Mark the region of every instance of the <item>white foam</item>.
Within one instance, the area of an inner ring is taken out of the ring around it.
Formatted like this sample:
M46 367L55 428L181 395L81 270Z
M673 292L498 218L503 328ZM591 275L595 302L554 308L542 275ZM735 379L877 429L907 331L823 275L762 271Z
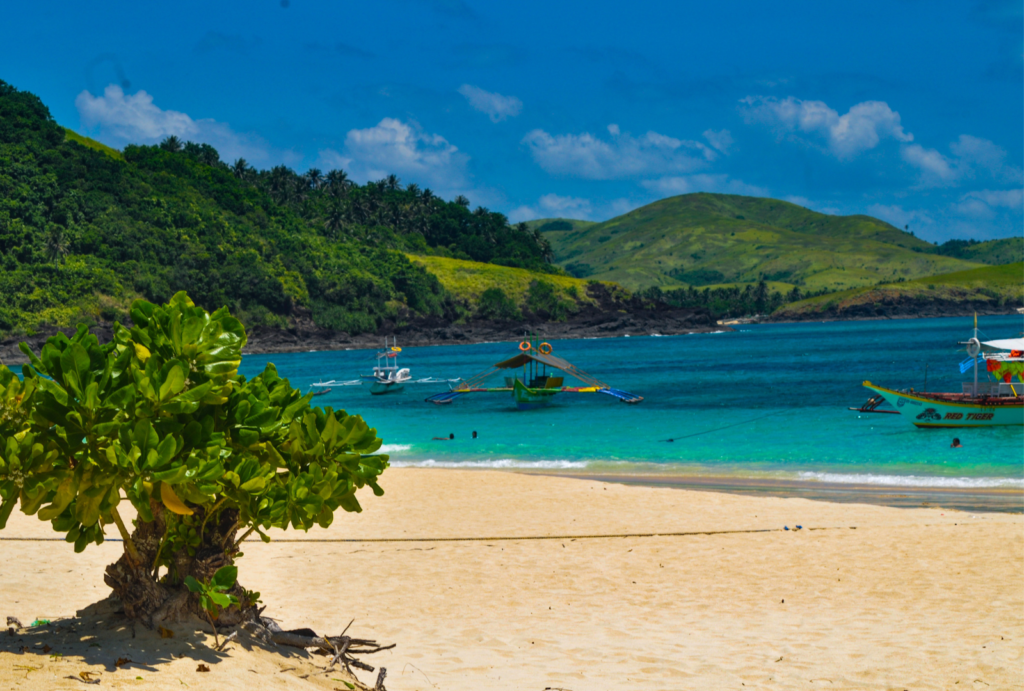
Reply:
M411 448L411 445L405 444L383 444L379 450L380 453L390 454L407 451Z
M499 459L480 461L438 461L434 459L428 459L422 461L394 462L390 464L395 467L451 468L530 469L584 469L589 465L585 462L579 462L564 460L554 460L528 461L512 459Z
M1024 488L1024 479L987 477L976 478L962 477L938 477L835 473L819 472L800 472L799 479L842 484L861 484L916 487L959 488Z

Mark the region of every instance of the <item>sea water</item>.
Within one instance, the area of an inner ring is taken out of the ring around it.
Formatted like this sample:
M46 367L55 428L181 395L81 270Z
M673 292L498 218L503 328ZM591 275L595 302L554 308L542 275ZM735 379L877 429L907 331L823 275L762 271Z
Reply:
M972 318L745 325L728 332L659 337L643 335L602 339L551 340L554 353L607 384L645 397L639 405L626 405L605 394L558 394L549 408L518 412L510 393L472 393L442 407L423 400L448 388L441 380L470 377L519 352L515 342L404 348L399 356L399 366L411 368L413 381L430 378L432 383L409 383L401 393L371 397L368 384L337 386L313 402L361 415L379 434L394 466L522 468L622 474L647 473L745 477L931 487L1024 487L1024 427L917 429L902 415L864 414L847 409L863 404L872 393L861 386L865 379L886 387L925 389L958 393L973 373L960 374L958 364L967 357L959 342L972 336ZM242 372L251 376L273 361L281 374L305 392L315 381L352 381L375 365L374 351L354 350L245 356ZM981 340L1019 337L1024 327L1022 316L981 317ZM964 448L950 449L952 437L959 437ZM489 385L503 386L500 374ZM454 441L432 440L453 434Z

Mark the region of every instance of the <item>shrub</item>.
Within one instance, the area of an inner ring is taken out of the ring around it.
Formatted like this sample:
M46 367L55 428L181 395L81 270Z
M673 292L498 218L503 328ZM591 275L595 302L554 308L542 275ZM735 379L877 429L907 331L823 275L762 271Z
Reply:
M515 303L499 288L493 287L485 290L481 295L478 301L478 315L482 318L498 321L517 321L523 318Z
M210 314L179 292L164 307L140 300L131 305L132 330L116 324L112 342L103 345L81 325L72 339L58 333L35 355L22 343L31 364L23 366L23 381L0 365L0 530L18 503L23 512L50 522L78 552L104 539L105 527L115 526L124 541L124 554L106 569L105 581L122 601L127 617L152 624L154 613L171 620L204 611L198 597L191 594L185 582L212 583L221 568L232 564L245 537L254 531L266 542L268 528L330 526L336 510L360 511L355 492L366 485L382 495L376 480L387 466L387 456L375 454L382 442L359 416L310 406L310 399L280 377L272 363L249 381L237 372L246 338L242 324L223 308ZM254 598L236 582L224 592L238 600L219 616L228 625L256 615ZM138 514L132 533L117 509L124 495Z

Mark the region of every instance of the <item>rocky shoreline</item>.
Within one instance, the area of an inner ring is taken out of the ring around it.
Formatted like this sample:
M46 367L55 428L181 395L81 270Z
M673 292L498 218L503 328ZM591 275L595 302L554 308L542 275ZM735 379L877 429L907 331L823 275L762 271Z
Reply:
M839 321L952 317L981 316L1013 315L1020 312L1014 307L993 305L991 300L964 300L960 301L917 298L903 295L883 295L876 301L861 301L850 304L837 304L821 310L787 311L768 317L765 321L775 323L789 323L813 321Z
M660 306L653 309L610 311L595 308L586 310L563 322L533 320L526 322L497 322L486 320L473 320L463 323L451 323L439 318L419 318L403 324L386 323L375 333L352 334L319 328L310 322L300 323L286 329L257 326L248 330L248 342L243 354L259 354L379 348L384 336L397 336L401 346L453 345L520 340L526 330L548 339L600 338L647 335L673 335L731 330L728 326L719 326L705 309L674 309ZM49 337L60 331L70 336L75 330L50 328L32 336L0 340L0 362L8 366L18 366L28 361L17 345L22 341L26 342L32 351L37 353ZM104 342L110 341L113 324L102 323L90 329Z

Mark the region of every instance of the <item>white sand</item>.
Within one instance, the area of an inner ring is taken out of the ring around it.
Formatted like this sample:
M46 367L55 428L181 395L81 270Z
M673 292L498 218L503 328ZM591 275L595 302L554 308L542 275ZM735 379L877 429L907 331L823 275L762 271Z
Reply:
M398 644L397 648L366 661L388 667L388 690L570 689L829 688L995 689L1024 687L1024 516L1000 514L971 514L940 509L903 509L602 484L590 481L486 471L391 469L383 476L384 498L365 497L362 515L340 515L328 531L278 533L272 545L247 541L239 581L261 593L269 614L289 625L335 634L355 617L352 634ZM204 688L346 688L324 676L301 679L321 657L282 674L291 661L234 647L202 676L194 671L202 642L188 646L190 657L152 665L152 671L108 671L94 653L86 660L78 647L57 662L38 652L0 654L0 688L79 688L82 683L61 677L89 668L102 673L103 686L161 689ZM77 556L65 542L0 542L0 617L67 616L106 595L102 568L117 558L121 545L111 541ZM326 542L340 539L507 537L756 530L772 532L614 538L445 542ZM16 514L1 536L53 536L48 524ZM41 666L38 671L13 670L14 665ZM375 675L360 671L360 678L371 684Z

